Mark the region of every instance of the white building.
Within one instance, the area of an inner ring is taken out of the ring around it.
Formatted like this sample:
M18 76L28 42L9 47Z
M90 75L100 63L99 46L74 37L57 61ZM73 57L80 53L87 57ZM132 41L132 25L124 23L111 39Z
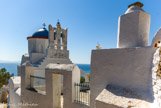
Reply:
M45 28L45 24L44 23L44 28L40 29L37 31L31 36L27 37L28 43L28 53L23 55L22 57L21 64L18 68L18 76L16 77L11 78L9 82L10 86L10 92L9 103L18 105L18 103L24 103L34 101L38 104L43 108L47 103L42 102L41 98L38 100L37 98L36 100L32 99L28 99L28 95L29 97L33 95L35 94L33 93L37 93L38 96L43 94L44 96L42 99L48 98L52 98L53 97L47 93L51 92L52 91L47 91L52 88L52 87L51 83L47 82L47 78L45 71L45 67L49 64L53 63L54 64L62 64L67 66L67 72L68 70L68 66L73 66L73 69L77 68L77 72L70 74L70 77L72 77L72 74L78 74L74 77L76 81L75 83L80 83L80 78L83 74L87 82L88 80L88 74L87 74L83 71L73 64L69 58L69 52L67 49L67 29L62 29L60 23L61 22L57 22L56 27L52 27L52 25L49 25L49 31ZM59 91L59 85L61 90L61 91L59 95L60 98L61 93L65 93L65 91L63 91L63 81L67 79L62 76L64 75L60 75L61 84L57 84L57 88L53 90ZM56 82L57 78L59 81L59 77L52 77L54 78L50 79L51 81L55 79ZM21 105L19 106L9 106L12 107L24 107ZM48 84L51 87L47 88ZM53 104L52 101L49 106ZM71 69L71 71L75 71L73 70ZM16 99L16 101L13 100ZM37 107L40 108L40 106Z
M160 98L161 79L160 74L160 66L158 67L160 62L159 49L155 48L160 46L161 38L161 34L159 30L154 38L151 46L149 46L149 37L150 19L150 15L142 9L143 5L142 3L137 2L128 6L127 10L123 16L122 14L119 18L118 30L117 49L107 49L93 50L91 58L91 80L90 84L91 88L91 93L90 108L160 108L161 103Z
M161 53L161 30L159 30L154 38L151 46L149 46L149 37L150 19L150 15L142 9L143 3L137 2L129 6L124 15L120 16L119 20L118 33L118 39L117 48L113 49L101 49L100 45L97 46L97 50L92 50L91 59L91 76L90 87L80 84L80 77L82 73L80 69L70 61L69 56L69 52L67 49L67 29L62 29L59 22L57 23L57 27L53 27L49 24L49 37L46 35L42 36L34 35L42 32L47 34L46 28L42 29L35 33L32 37L28 37L29 45L29 54L23 55L22 60L21 66L19 68L19 75L21 75L21 81L17 82L20 78L13 79L12 77L10 80L10 102L19 103L18 101L13 101L16 97L22 104L21 108L24 108L23 104L30 103L26 108L34 108L30 104L34 104L36 108L160 108L161 106L161 57L160 59ZM63 93L63 100L62 97L61 93ZM49 41L46 41L48 37ZM88 98L84 98L85 95ZM14 94L16 93L20 96Z
M53 26L49 25L49 32L45 27L41 29L40 29L34 33L31 37L27 37L28 43L28 54L25 54L22 56L21 65L27 61L29 61L35 68L35 70L34 75L39 76L40 76L44 77L45 73L45 66L50 63L62 64L72 64L72 63L69 58L69 52L67 49L67 29L62 29L60 23L61 22L58 22L56 27L51 27ZM20 73L20 70L19 71Z

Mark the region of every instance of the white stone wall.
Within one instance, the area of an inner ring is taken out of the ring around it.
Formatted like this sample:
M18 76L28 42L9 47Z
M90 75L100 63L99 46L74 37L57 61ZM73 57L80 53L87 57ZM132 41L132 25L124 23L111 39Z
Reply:
M134 89L140 91L145 92L149 92L152 86L148 85L152 82L148 79L151 77L151 71L152 65L153 55L156 49L157 48L146 47L148 48L134 48L114 49L94 50L92 51L91 64L91 80L90 84L91 88L91 93L90 108L94 108L95 104L95 100L96 98L108 84L111 84L120 86L124 88Z
M40 62L38 61L41 61L45 56L45 54L43 53L32 53L30 56L30 61L32 64L36 64Z
M40 61L40 60L46 56L46 52L48 45L48 39L40 39L34 38L36 39L29 39L28 42L28 50L29 56L31 63L35 64Z
M62 64L72 64L71 60L70 59L62 58L51 58L45 57L42 62L40 62L37 69L40 70L40 69L44 70L47 64L48 65L49 63Z
M25 54L23 56L22 54L21 62L21 66L24 62L29 61L30 61L30 59L29 54Z
M52 101L46 98L49 98L49 94L48 96L32 91L27 89L28 88L30 88L30 75L33 75L34 73L34 67L32 66L28 63L24 64L26 65L21 66L22 70L21 79L21 100L23 104L28 103L35 104L35 106L27 106L27 108L34 108L32 107L37 108L51 108L50 104ZM24 105L23 107L20 108L26 108Z
M62 75L64 76L63 87L64 95L63 93L64 101L64 107L62 108L80 108L83 106L76 104L73 103L74 99L74 83L79 83L80 79L80 71L78 67L76 65L72 64L50 64L52 65L48 65L45 73L46 83L46 93L45 95L28 90L25 88L30 84L28 76L32 75L34 70L35 69L31 66L24 66L22 67L23 73L22 78L21 76L22 81L21 86L22 86L22 90L21 101L24 103L33 103L38 105L33 107L36 108L57 108L52 104L58 99L55 99L55 95L54 94L55 90L59 90L56 88L55 87L57 86L54 86L56 82L53 76L53 74L57 74ZM26 108L34 108L30 106L29 106ZM23 107L21 108L25 108L27 107ZM60 81L59 83L61 83ZM60 91L59 92L60 94Z
M19 77L13 77L9 79L9 100L8 98L9 102L8 101L9 105L10 103L9 108L20 108L22 107L17 104L21 103L21 90L20 92L21 84L21 77L17 76Z
M140 93L136 91L125 88L120 87L113 85L109 85L97 96L96 101L96 108L154 108L156 107L151 107L151 101L147 101L147 99L148 98L144 97L144 93Z
M76 65L72 64L49 64L48 66L47 64L45 75L47 83L47 89L48 87L47 95L51 95L50 96L49 100L50 98L52 101L52 97L54 102L56 100L53 94L53 93L56 88L54 86L56 82L53 82L56 80L54 80L52 75L55 74L63 75L64 76L63 87L63 93L64 103L63 108L82 108L83 106L74 103L75 92L74 91L74 85L75 83L79 83L80 81L80 70ZM56 108L58 107L53 107ZM61 83L60 81L59 83ZM53 106L55 106L54 104Z

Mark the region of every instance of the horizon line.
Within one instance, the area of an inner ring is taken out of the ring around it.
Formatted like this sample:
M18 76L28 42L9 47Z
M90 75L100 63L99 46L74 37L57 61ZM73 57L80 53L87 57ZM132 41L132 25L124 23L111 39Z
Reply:
M16 61L4 60L0 60L0 63L20 63L22 61ZM76 64L91 64L89 63L73 63Z

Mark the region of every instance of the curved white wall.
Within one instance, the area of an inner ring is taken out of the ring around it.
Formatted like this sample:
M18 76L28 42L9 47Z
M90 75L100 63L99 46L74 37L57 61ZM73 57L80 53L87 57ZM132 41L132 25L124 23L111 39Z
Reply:
M46 53L46 50L48 46L48 39L29 39L28 42L28 50L29 54L32 53Z
M31 63L35 64L41 60L41 59L45 57L46 53L46 49L48 48L48 39L42 39L39 38L35 39L29 39L28 42L28 51Z

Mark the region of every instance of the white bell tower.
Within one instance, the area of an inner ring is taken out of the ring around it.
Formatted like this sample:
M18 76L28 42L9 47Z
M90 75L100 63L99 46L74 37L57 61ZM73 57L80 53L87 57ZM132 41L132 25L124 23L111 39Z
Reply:
M48 50L47 57L54 58L64 58L69 59L69 51L67 49L67 29L62 29L61 26L60 22L58 20L56 27L52 27L52 25L49 25L49 46L47 52Z

